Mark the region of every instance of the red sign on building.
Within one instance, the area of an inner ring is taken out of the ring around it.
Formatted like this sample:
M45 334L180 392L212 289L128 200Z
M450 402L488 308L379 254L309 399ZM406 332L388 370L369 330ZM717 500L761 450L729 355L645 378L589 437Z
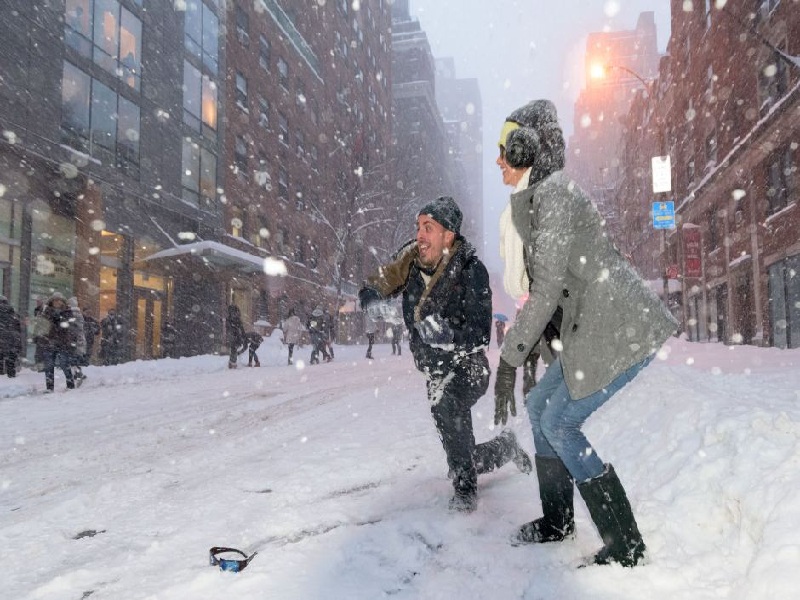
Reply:
M700 228L683 226L682 230L684 250L684 276L687 278L701 278L702 274L702 241Z

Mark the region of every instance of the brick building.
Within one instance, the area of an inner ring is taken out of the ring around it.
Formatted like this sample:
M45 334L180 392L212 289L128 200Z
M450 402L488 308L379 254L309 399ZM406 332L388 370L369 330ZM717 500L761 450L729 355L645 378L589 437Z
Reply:
M657 48L657 32L653 12L640 13L635 29L592 33L587 38L585 58L586 86L580 93L574 107L573 122L573 133L568 140L566 170L596 202L601 213L606 218L609 231L616 238L620 228L620 216L612 193L620 178L622 170L619 157L621 136L620 120L626 116L637 91L656 75L659 56Z
M260 0L256 2L116 0L67 0L35 2L11 0L0 24L0 122L4 135L0 144L0 286L21 315L31 315L36 299L56 292L77 297L84 311L101 319L113 306L125 322L122 359L160 357L160 330L167 318L176 322L179 355L217 351L223 343L225 304L239 304L249 329L255 323L278 323L289 307L305 311L321 303L334 309L376 261L372 249L381 235L372 216L391 204L387 154L391 139L389 6L381 0L354 10L349 2L316 3L302 12L295 3Z
M800 122L800 6L797 1L729 2L719 9L713 2L697 3L687 11L684 2L672 0L672 33L667 56L661 60L658 77L647 92L638 96L627 119L623 156L624 178L617 191L625 221L621 243L643 274L664 277L666 267L672 266L680 301L676 308L691 339L790 347L800 347L800 212L800 176L797 171ZM672 162L672 195L676 204L677 227L661 239L652 232L650 209L652 198L650 157L667 153Z
M281 276L266 276L262 273L236 278L230 287L228 300L239 305L246 319L279 323L291 308L302 317L318 305L329 306L334 314L343 303L354 298L357 285L376 262L372 249L382 237L386 219L382 217L391 203L388 156L391 135L390 102L390 13L387 2L372 2L355 11L348 2L313 3L307 11L293 3L267 0L229 2L226 39L228 63L225 91L227 107L223 181L226 243L258 256L269 257L287 271Z

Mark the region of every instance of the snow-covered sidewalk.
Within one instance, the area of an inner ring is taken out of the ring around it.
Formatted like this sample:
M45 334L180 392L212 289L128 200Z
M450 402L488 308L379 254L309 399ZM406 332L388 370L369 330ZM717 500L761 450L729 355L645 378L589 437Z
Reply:
M285 367L285 351L269 338L261 348L262 368L227 370L225 357L209 356L88 368L86 385L75 391L30 395L44 387L44 375L24 369L17 379L0 379L0 540L4 569L0 599L146 599L487 598L699 599L792 597L800 580L800 352L669 342L669 352L588 421L587 434L602 457L615 465L628 493L649 550L650 563L641 568L597 567L575 570L575 561L599 548L600 541L577 494L577 538L559 545L512 548L507 539L518 525L541 514L535 476L520 475L512 465L480 478L479 510L469 515L448 513L447 502L451 492L443 453L429 413L423 383L406 348L402 357L392 357L389 344L376 345L374 362L365 361L363 346L337 347L335 362L306 368ZM233 575L208 565L208 549L218 544L259 552L245 572ZM478 442L493 436L493 402L489 394L472 410ZM532 452L532 440L524 410L512 425L523 445Z

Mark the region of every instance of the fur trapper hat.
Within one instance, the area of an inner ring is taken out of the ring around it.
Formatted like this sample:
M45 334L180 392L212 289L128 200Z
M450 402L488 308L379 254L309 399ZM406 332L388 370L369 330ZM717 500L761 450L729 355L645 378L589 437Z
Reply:
M452 197L446 196L442 196L426 205L418 212L417 216L425 214L440 224L445 228L453 232L458 236L463 219L462 211Z
M505 145L505 160L511 167L518 168L533 167L531 175L531 184L564 167L565 157L565 144L562 131L559 125L556 107L550 100L540 99L531 102L515 110L507 117L504 131L509 129L507 123L514 123L520 126L516 128L511 128L507 135Z

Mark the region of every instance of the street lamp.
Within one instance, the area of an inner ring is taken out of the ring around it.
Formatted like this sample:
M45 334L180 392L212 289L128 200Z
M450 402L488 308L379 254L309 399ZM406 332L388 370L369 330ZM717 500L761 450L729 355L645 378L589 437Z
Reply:
M671 190L671 182L670 161L667 153L666 142L662 126L662 120L657 115L656 122L658 127L659 149L662 156L653 157L652 162L653 193L657 195L664 194L662 201L657 204L666 205L666 196ZM633 70L623 65L596 63L590 67L590 77L594 79L602 79L606 77L607 70L614 69L625 72L633 77L643 85L645 92L649 99L652 81L647 81L639 74ZM665 305L669 307L669 262L667 256L666 227L661 226L662 233L660 242L662 261L663 296ZM655 203L653 203L653 225L656 226L656 218ZM656 173L658 169L662 173Z
M637 73L629 68L621 65L595 63L590 68L590 75L592 79L604 79L606 76L606 70L615 69L625 72L629 74L642 83L645 89L649 91L650 83Z

